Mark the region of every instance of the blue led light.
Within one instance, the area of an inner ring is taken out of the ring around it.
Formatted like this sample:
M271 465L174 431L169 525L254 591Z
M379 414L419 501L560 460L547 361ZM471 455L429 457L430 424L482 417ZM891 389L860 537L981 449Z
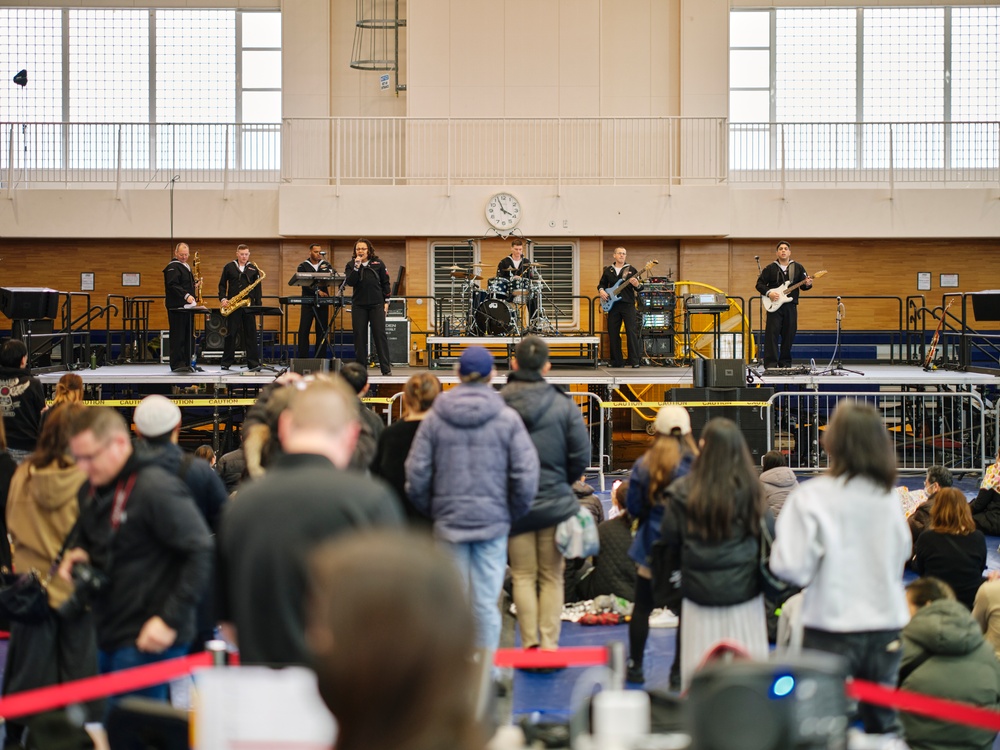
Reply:
M772 685L772 695L779 698L787 696L792 693L795 687L795 678L789 675L784 675L777 678Z

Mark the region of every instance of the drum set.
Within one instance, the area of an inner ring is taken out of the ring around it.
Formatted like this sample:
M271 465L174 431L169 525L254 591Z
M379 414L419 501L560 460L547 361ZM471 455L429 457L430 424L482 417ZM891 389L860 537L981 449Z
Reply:
M479 283L483 278L477 271L481 263L466 267L455 265L447 267L452 281L451 295L455 303L451 309L461 312L451 321L450 329L471 336L518 336L528 333L549 333L553 328L543 309L543 289L546 285L539 269L545 264L539 263L527 263L527 273L521 276L496 276L488 279L484 291Z

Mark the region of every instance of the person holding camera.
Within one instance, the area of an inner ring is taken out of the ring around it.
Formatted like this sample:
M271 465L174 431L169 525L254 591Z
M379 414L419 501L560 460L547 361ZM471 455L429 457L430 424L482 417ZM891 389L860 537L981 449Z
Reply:
M59 552L73 529L79 513L78 492L86 477L68 455L68 430L71 420L87 408L79 403L67 403L53 407L44 423L36 450L17 468L11 483L7 504L8 531L13 542L13 568L18 571L37 570L43 580L49 577L47 589L48 608L41 622L11 621L3 683L3 695L64 683L97 674L97 653L93 618L87 610L61 616L58 611L73 593L71 584L51 574L58 561ZM6 723L7 743L18 741L23 731L23 725L15 721ZM88 720L99 721L98 706L88 706Z
M127 423L118 411L105 407L88 407L74 419L70 427L69 452L87 478L79 493L80 512L76 542L64 555L58 571L63 580L77 582L71 601L93 608L101 674L116 671L184 655L195 633L195 607L210 577L213 544L210 532L185 483L162 468L148 462L134 452ZM132 693L163 701L169 697L166 683Z

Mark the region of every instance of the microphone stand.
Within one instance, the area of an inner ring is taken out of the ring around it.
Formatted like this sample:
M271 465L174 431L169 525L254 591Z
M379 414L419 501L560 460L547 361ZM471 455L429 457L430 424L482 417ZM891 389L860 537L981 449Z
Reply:
M835 346L829 363L826 370L820 372L810 373L816 375L841 375L849 373L863 375L863 372L842 367L842 362L838 358L841 343L842 321L846 314L846 310L841 300L841 296L837 296L836 321L836 335Z
M763 377L761 373L763 362L761 354L764 339L763 320L763 304L759 304L758 317L757 344L755 356L751 361L747 368L749 372L763 383ZM762 270L759 262L760 256L755 254L754 259L756 263L758 271L758 279L763 271ZM748 384L752 382L752 377L748 376Z

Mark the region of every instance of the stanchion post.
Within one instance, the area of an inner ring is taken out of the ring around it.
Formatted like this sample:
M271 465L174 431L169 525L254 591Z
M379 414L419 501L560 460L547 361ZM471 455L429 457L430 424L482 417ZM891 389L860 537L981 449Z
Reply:
M624 690L626 665L624 643L620 641L614 641L607 644L608 658L607 662L611 675L611 684L608 689L615 690Z
M211 666L216 667L227 666L229 662L229 655L227 643L222 640L211 640L206 642L205 649L211 656Z

